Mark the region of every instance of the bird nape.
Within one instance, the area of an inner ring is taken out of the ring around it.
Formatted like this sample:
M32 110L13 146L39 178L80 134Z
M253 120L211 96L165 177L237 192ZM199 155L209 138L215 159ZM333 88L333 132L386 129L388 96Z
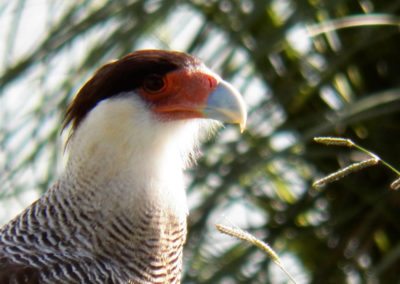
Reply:
M103 65L80 90L68 108L66 114L64 127L70 126L70 136L67 143L68 159L65 169L52 187L40 198L0 229L0 283L180 283L182 264L182 248L185 242L188 210L182 176L184 169L195 156L201 133L213 131L217 121L240 124L242 129L246 122L246 112L243 100L234 88L209 69L198 59L185 53L159 50L144 50L131 53L119 60Z

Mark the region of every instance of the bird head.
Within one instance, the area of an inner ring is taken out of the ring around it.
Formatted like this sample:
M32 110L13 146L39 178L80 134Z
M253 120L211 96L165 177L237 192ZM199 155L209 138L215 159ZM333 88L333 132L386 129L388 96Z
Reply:
M230 85L209 69L198 59L185 53L159 50L144 50L134 52L120 59L104 65L94 75L80 90L67 110L64 126L71 125L70 138L68 144L69 163L72 158L84 164L79 167L97 167L98 163L109 170L110 176L122 168L129 168L143 173L143 168L152 169L156 168L165 172L173 160L179 168L186 168L197 156L199 139L216 128L214 121L239 124L242 130L246 122L246 114L245 105L239 93Z
M242 131L246 123L246 112L245 105L239 93L230 85L209 69L198 59L185 53L160 50L142 50L131 53L119 60L114 61L103 66L96 73L81 89L67 110L64 126L72 123L72 132L77 129L87 116L100 102L114 98L127 93L134 93L152 113L157 120L163 122L201 118L214 119L223 122L239 124Z

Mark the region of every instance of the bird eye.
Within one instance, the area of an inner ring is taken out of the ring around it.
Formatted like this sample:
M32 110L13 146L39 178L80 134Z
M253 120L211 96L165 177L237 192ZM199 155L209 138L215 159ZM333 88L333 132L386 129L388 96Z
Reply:
M144 90L148 92L153 93L159 92L165 87L165 83L163 77L159 75L154 74L149 76L144 80L143 86Z

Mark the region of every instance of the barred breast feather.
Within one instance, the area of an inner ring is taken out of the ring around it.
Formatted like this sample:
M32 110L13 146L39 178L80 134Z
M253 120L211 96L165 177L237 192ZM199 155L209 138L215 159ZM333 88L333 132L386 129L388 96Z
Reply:
M143 204L144 210L138 210L143 214L133 217L122 214L104 218L102 211L92 203L91 195L94 199L95 195L89 193L85 196L65 197L62 193L67 191L64 183L57 183L47 194L33 204L14 220L0 230L0 283L125 283L179 283L181 275L182 249L185 240L186 230L186 224L169 212L162 210L154 204Z

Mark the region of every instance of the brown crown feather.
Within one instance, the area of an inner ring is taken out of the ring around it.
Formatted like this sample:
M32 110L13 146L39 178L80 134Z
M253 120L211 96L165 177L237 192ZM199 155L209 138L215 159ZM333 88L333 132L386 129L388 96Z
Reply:
M63 125L63 129L72 123L72 132L76 129L90 111L101 101L125 92L129 92L141 87L144 80L150 75L156 74L162 76L169 72L186 67L201 65L201 61L194 57L185 53L173 51L155 50L142 50L131 53L116 61L107 64L98 69L94 76L88 81L84 85L79 91L67 109Z

